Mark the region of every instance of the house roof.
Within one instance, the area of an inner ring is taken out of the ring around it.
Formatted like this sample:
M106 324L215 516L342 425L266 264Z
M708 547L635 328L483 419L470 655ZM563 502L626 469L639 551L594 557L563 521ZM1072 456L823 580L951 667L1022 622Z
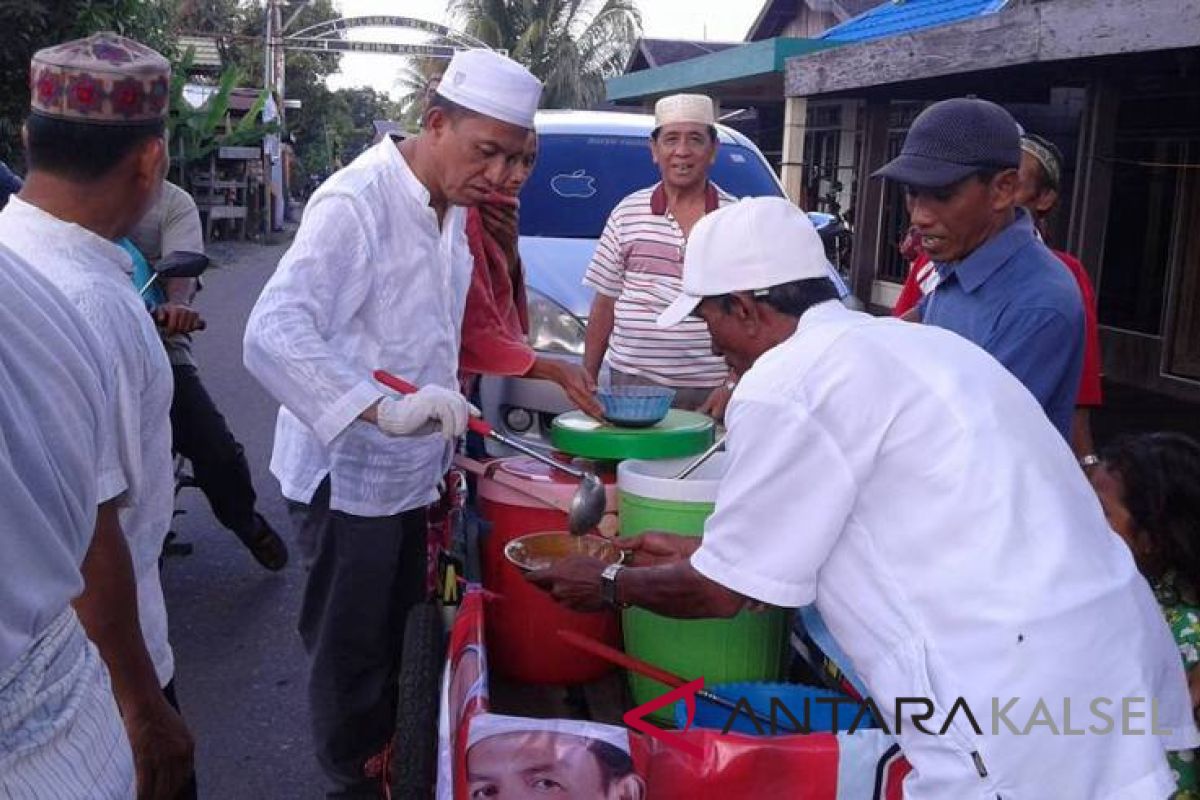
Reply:
M836 19L841 21L848 20L879 4L884 0L766 0L758 16L752 24L746 36L746 41L755 41L779 36L791 21L800 14L800 4L805 3L814 11L832 11Z
M194 71L220 70L222 66L222 60L217 39L211 36L193 35L180 35L176 41L181 52L192 48L194 57L192 66Z
M372 121L374 133L374 142L378 142L387 136L393 136L400 139L408 138L408 134L400 124L392 120L384 120L376 119Z
M811 97L864 90L898 84L913 84L1010 68L1053 63L1067 64L1081 60L1200 48L1200 0L1141 0L1135 9L1126 4L1113 4L1104 0L1054 0L1050 2L1016 2L996 14L981 14L950 25L935 25L886 38L877 38L852 45L834 47L787 59L786 95L796 97ZM909 4L917 5L934 0L908 0ZM845 45L834 39L826 39L828 45Z
M752 24L746 36L747 41L755 41L774 37L778 35L799 12L799 5L802 0L767 0Z
M741 42L728 42L664 39L642 37L638 41L626 65L625 73L662 66L738 46Z
M947 24L959 22L999 11L1007 5L1008 0L890 0L829 29L818 38L846 43L866 41L903 34Z
M835 46L841 43L794 38L777 38L752 42L652 69L629 73L606 80L607 100L620 103L650 100L678 92L702 92L722 98L723 102L742 102L748 99L768 99L778 102L782 95L784 66L788 58Z

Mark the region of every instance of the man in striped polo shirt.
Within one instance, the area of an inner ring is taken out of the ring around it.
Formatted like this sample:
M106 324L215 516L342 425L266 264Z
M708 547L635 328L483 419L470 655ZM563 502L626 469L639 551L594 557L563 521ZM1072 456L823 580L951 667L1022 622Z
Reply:
M677 390L675 406L722 417L735 380L722 358L713 354L711 340L703 321L694 318L666 331L655 326L657 317L681 292L684 249L691 229L705 214L737 201L707 179L718 148L713 102L708 96L680 94L660 99L655 108L656 126L651 136L651 153L663 179L656 185L630 194L617 205L609 217L583 282L597 292L590 311L583 366L596 381L603 361L609 362L612 385L658 384Z

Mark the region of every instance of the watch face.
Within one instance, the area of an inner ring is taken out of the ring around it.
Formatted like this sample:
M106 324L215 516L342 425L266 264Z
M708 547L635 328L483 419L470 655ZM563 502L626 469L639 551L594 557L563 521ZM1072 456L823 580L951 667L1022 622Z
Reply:
M619 564L612 564L605 567L601 575L601 595L603 600L610 605L616 606L616 590L615 579L617 574L623 566Z

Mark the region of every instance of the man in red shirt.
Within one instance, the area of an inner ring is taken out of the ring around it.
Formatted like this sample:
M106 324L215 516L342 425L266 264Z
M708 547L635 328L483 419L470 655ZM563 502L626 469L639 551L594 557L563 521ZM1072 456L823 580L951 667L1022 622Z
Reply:
M1101 366L1096 302L1093 284L1082 264L1070 254L1055 249L1055 254L1076 280L1082 297L1085 315L1085 349L1082 372L1071 434L1071 446L1085 470L1097 463L1090 423L1091 409L1102 405ZM1022 156L1018 174L1019 182L1017 202L1031 213L1040 234L1045 238L1045 222L1058 204L1062 171L1062 158L1057 146L1042 137L1026 133L1021 140ZM907 279L892 311L894 316L920 321L915 315L918 302L936 286L937 273L928 257L920 249L919 242L909 231L899 245L902 255L911 263Z

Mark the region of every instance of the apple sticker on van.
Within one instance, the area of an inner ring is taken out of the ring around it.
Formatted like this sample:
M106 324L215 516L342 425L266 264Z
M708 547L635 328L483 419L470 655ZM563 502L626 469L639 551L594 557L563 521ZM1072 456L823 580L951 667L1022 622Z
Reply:
M594 184L595 178L587 174L585 169L580 169L568 174L561 173L554 176L550 182L551 189L558 195L565 198L577 198L586 199L593 196L598 192Z

